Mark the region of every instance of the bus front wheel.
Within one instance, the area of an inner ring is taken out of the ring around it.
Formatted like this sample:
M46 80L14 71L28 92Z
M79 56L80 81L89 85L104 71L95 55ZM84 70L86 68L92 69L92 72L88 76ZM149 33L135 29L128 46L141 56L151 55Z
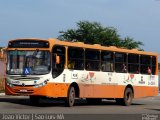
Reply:
M71 86L68 91L68 93L67 97L65 101L65 105L69 107L72 107L74 105L75 101L75 88L72 86Z
M116 101L117 104L127 106L131 105L133 97L133 92L131 88L126 88L124 95L124 98L117 98Z

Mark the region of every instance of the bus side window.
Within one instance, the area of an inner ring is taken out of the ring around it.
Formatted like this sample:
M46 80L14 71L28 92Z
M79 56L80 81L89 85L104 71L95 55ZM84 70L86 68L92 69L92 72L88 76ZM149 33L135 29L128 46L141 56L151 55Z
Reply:
M127 54L123 53L115 53L115 71L118 72L126 73L128 68L127 67L127 60L126 62L127 58Z
M156 73L156 66L157 60L155 56L152 56L152 66L151 71L154 76Z
M52 52L52 74L53 78L57 77L58 76L63 72L65 64L65 47L63 46L54 46ZM59 60L60 60L58 65L56 62L56 57L59 56Z
M113 68L114 66L113 65L114 59L113 55L114 57L114 53L113 52L103 51L101 53L101 70L104 72L113 72Z
M151 74L151 68L149 67L147 67L147 73L150 74Z
M68 60L68 69L74 69L75 67L75 61L72 60Z
M67 64L68 68L68 69L83 70L84 70L84 49L80 48L73 47L69 47L68 50L68 66Z
M86 49L85 52L85 69L89 71L100 71L100 51L91 49Z
M128 54L128 72L130 73L139 74L140 70L139 72L139 55L137 54Z
M143 74L151 74L151 56L143 55L140 56L141 72Z

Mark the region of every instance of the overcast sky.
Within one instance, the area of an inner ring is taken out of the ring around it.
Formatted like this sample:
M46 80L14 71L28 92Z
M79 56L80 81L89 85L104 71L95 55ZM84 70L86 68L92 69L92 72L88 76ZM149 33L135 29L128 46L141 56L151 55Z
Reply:
M47 39L48 38L55 38L59 35L59 31L64 30L64 31L70 28L76 28L76 22L83 20L93 21L100 22L104 26L111 26L116 28L121 36L124 37L128 36L133 38L138 41L142 41L145 46L141 47L147 51L154 51L160 53L160 0L0 0L0 46L6 46L8 41L9 40L17 38L26 38L30 37Z

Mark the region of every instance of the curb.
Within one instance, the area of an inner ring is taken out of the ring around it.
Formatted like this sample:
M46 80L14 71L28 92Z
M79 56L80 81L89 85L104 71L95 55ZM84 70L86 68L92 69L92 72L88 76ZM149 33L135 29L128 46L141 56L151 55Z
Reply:
M4 93L0 93L0 96L4 96L6 94Z

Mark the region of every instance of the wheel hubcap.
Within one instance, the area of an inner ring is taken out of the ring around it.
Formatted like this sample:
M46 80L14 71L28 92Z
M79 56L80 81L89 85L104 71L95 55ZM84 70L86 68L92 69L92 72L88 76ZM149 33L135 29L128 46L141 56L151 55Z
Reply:
M70 99L69 100L72 105L74 103L75 93L74 95L74 90L72 90L70 94Z
M126 99L129 103L131 100L131 94L129 93L127 93L127 94L126 98L127 97Z

